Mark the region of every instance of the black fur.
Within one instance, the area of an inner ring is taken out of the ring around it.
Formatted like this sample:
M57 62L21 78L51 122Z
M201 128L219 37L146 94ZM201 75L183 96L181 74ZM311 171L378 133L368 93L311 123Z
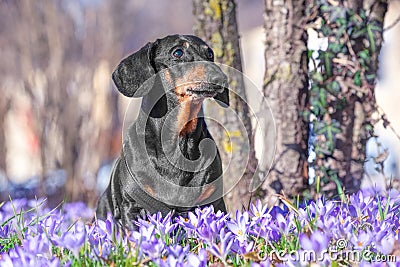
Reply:
M228 89L222 85L227 85L227 78L218 66L213 63L212 50L198 37L187 35L172 35L147 44L142 49L122 60L113 73L112 77L117 88L123 95L130 97L143 97L141 108L137 121L129 128L127 136L124 141L124 149L113 170L109 186L99 200L96 212L97 218L106 218L108 211L119 223L128 228L135 228L132 222L140 215L160 211L164 214L173 210L179 213L183 213L203 205L212 197L222 195L222 180L218 179L222 174L221 159L214 142L208 143L204 149L199 146L201 141L206 139L212 140L200 108L196 122L193 126L181 131L175 129L179 114L184 115L183 111L179 109L181 103L178 97L187 97L186 93L180 96L173 90L162 89L167 85L171 87L180 78L188 76L188 66L179 63L208 61L208 63L198 67L200 71L193 67L195 74L204 70L206 82L216 83L218 85L208 85L202 83L196 90L208 90L223 108L229 105L229 98ZM211 192L200 192L193 189L193 194L185 195L178 189L168 187L167 183L193 188L211 184ZM196 171L183 170L171 164L171 160L176 162L188 160L195 163L196 167L207 166L203 169ZM216 210L226 211L223 199L218 197L211 203ZM165 203L152 197L150 192L161 192L169 189L165 197ZM185 54L180 58L175 57L173 53L179 47ZM172 200L178 203L184 203L184 207L167 205ZM163 133L167 141L163 143L162 138ZM216 156L211 158L212 151L216 152ZM156 73L162 74L154 79ZM140 190L144 185L147 190ZM167 131L163 132L165 126Z

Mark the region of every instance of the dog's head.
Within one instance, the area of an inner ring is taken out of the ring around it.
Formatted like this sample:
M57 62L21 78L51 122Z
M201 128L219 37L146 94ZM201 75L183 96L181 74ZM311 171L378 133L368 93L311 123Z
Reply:
M150 93L153 87L141 85L155 74L162 72L164 82L168 83L174 89L174 93L178 102L200 102L208 97L213 97L221 106L225 107L229 106L229 92L227 88L227 77L218 66L214 64L214 54L211 48L202 40L196 36L186 35L171 35L147 44L137 52L122 60L112 75L115 84L118 90L127 97L142 97Z

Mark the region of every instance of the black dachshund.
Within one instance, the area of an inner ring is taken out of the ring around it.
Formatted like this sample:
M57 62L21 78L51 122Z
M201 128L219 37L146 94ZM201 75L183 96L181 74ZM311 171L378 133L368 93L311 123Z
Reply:
M202 103L205 98L213 98L223 107L229 106L229 99L226 76L214 62L214 54L208 45L198 37L187 35L171 35L148 44L135 53L122 60L112 75L113 80L119 92L129 97L143 97L140 111L136 122L130 126L124 139L123 150L112 172L109 186L99 200L96 214L98 218L106 218L108 212L123 226L131 229L136 227L133 222L139 216L160 211L165 214L172 211L182 214L197 207L212 204L216 210L227 211L222 196L223 189L222 180L222 168L220 156L203 117Z

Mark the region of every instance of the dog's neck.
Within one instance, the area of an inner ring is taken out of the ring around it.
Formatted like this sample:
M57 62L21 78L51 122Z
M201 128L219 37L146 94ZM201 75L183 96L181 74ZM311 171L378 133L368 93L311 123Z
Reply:
M150 100L145 97L142 104L141 118L146 120L145 133L150 142L147 143L152 147L150 149L154 150L158 153L164 153L166 149L172 154L178 154L178 148L181 152L187 158L191 160L198 158L200 154L199 149L199 143L206 135L207 128L203 116L202 101L194 103L190 101L183 102L177 105L168 99L168 98L161 100L161 98L151 111L146 111L142 108L147 107ZM153 138L157 138L157 142L151 142ZM175 153L171 153L173 149Z
M176 132L182 137L190 136L190 135L197 130L195 129L202 126L198 124L198 120L199 116L203 116L202 103L204 101L199 101L195 103L192 101L186 101L181 103L179 107L178 106L179 112L178 110L176 125L175 123Z

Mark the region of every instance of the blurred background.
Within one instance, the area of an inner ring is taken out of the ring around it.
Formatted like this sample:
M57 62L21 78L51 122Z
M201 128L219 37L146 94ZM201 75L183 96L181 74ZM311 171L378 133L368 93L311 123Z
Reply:
M114 68L123 57L139 49L146 43L170 34L191 34L194 20L192 13L192 1L182 0L167 1L145 0L126 1L122 0L107 1L99 0L0 0L0 78L0 201L9 198L47 196L51 203L58 203L66 198L70 201L82 200L94 206L98 195L107 185L113 161L121 152L122 121L129 99L117 93L110 78ZM399 178L400 154L400 112L398 106L400 102L400 23L393 25L400 15L400 0L391 0L385 22L388 28L384 33L385 41L382 49L378 88L376 92L378 104L387 115L393 129L385 128L381 125L377 126L378 141L371 142L368 147L369 154L379 154L378 149L389 149L385 173ZM261 90L264 74L263 13L265 1L257 0L237 1L238 19L245 72ZM367 176L375 176L373 165L366 162Z

